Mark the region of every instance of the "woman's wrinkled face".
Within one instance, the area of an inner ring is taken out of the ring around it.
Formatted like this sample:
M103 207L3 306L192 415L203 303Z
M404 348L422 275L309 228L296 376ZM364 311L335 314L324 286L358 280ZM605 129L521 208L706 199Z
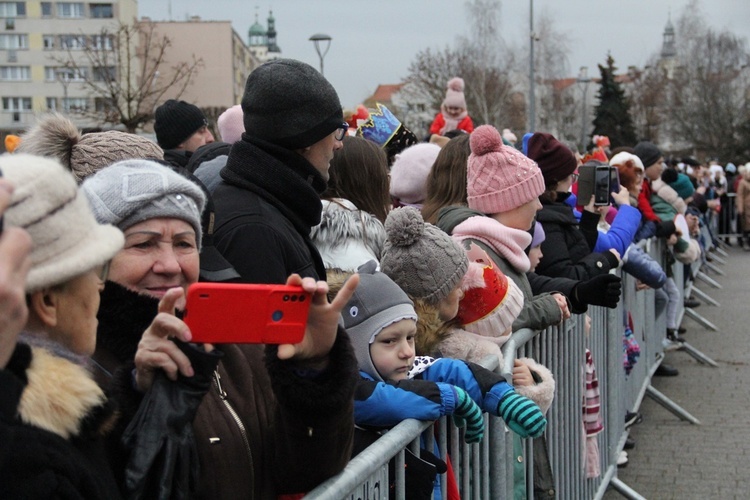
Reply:
M138 223L125 230L125 246L112 260L109 273L109 279L131 290L160 299L170 288L181 287L186 291L188 286L198 280L199 272L199 254L195 231L191 225L185 221L173 218L155 218Z

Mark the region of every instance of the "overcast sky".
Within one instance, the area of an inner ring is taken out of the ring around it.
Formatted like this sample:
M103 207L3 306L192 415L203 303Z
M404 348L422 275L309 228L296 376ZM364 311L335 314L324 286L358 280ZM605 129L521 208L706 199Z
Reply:
M457 36L469 34L466 11L463 0L262 0L140 0L139 14L157 20L168 20L171 5L171 20L185 20L188 16L197 15L206 20L231 20L236 30L246 42L248 29L255 21L256 5L261 23L265 26L269 8L273 9L282 56L297 59L319 67L319 58L309 37L316 33L327 33L333 40L324 61L325 75L336 88L345 107L355 106L373 93L378 84L399 83L406 76L408 66L417 52L429 47L442 48L455 42ZM556 29L571 38L570 77L575 76L581 66L589 66L589 76L598 76L597 64L603 63L610 50L621 71L632 65L642 67L650 56L661 48L663 30L671 11L673 22L680 14L689 0L534 0L535 17L546 11L554 20ZM701 5L707 24L717 30L724 29L750 39L750 0L702 0ZM529 0L504 0L501 11L501 28L507 42L528 45Z

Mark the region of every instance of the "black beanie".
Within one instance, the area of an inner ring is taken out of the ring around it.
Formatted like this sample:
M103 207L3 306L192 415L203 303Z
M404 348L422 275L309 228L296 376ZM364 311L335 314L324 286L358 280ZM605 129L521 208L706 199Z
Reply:
M189 138L202 127L209 125L202 111L196 106L181 100L169 99L155 110L155 118L154 129L158 144L162 149L166 150L175 148Z
M653 143L646 141L642 141L637 144L634 149L634 154L640 158L643 164L645 169L647 169L658 161L663 155L659 148Z
M334 88L316 69L305 63L289 59L276 59L265 63L249 74L241 104L244 117L245 132L249 135L291 150L304 148L314 144L341 127L344 122L343 113L339 98Z

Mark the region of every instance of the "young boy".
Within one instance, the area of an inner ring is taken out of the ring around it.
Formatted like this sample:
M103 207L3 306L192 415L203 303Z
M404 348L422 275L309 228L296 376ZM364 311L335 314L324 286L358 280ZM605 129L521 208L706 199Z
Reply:
M507 426L521 437L538 437L546 428L546 420L538 406L527 398L517 394L514 389L502 376L469 362L445 358L416 357L414 347L417 317L411 301L403 290L384 274L375 271L375 262L370 262L359 269L360 283L354 295L342 312L345 327L351 338L359 365L362 378L355 394L355 422L359 425L386 427L394 425L406 418L434 420L443 415L453 414L467 419L467 441L481 439L481 431L471 427L477 424L477 412L471 403L478 405L481 410L503 418Z

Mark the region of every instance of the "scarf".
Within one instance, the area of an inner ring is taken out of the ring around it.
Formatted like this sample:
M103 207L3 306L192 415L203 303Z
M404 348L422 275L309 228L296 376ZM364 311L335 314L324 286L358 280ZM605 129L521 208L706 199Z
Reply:
M459 242L468 239L473 239L481 242L489 246L507 260L516 271L522 273L528 272L530 268L530 260L524 251L531 243L532 237L528 232L508 227L489 217L481 216L475 216L467 219L455 227L452 234Z
M318 171L303 157L295 152L243 134L243 139L233 144L225 166L219 174L226 182L257 194L275 206L295 227L303 235L309 235L311 227L319 225L322 209L320 195L327 187L326 182Z
M454 118L450 116L446 109L442 104L441 109L445 123L443 127L440 131L440 135L443 135L448 132L457 129L459 124L462 120L468 116L468 112L469 111L465 110L456 117Z

